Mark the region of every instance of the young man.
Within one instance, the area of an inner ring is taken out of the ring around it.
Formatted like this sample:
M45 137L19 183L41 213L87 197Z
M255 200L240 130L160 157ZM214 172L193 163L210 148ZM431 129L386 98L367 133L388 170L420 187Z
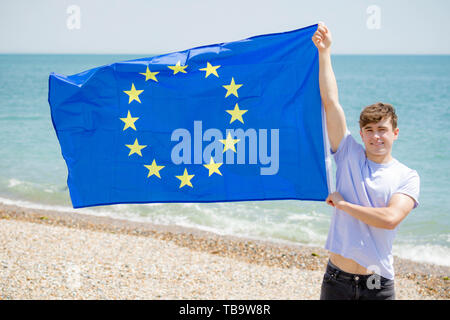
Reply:
M335 208L325 248L331 253L323 280L320 299L395 299L392 245L398 225L418 203L420 181L417 172L408 168L392 157L391 152L393 143L398 138L397 117L394 109L390 104L377 103L365 108L360 115L360 135L365 148L354 139L347 128L344 112L338 101L338 90L331 63L330 48L332 40L330 32L326 26L320 23L312 39L319 51L319 78L322 101L326 114L326 123L331 150L336 163L336 191L329 195L325 202Z

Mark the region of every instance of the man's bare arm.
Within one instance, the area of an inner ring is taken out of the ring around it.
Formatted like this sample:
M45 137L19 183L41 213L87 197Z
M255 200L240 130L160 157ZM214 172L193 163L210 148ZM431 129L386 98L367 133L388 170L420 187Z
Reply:
M345 135L347 129L345 115L343 109L339 103L337 82L332 68L331 57L331 33L325 25L319 23L317 31L314 34L312 40L318 49L319 55L319 82L322 101L326 114L326 122L328 135L332 151L335 152L338 148L340 143Z
M326 200L327 204L335 207L349 214L355 218L369 225L380 228L392 230L405 218L414 207L414 201L410 196L396 192L391 198L387 207L366 207L350 203L344 200L342 196L337 192L334 193L330 194Z

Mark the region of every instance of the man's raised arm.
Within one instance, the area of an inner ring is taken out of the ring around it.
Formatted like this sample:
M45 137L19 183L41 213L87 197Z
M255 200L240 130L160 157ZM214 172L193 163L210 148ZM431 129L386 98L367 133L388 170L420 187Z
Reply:
M326 122L328 135L332 151L335 152L338 148L340 143L345 135L347 129L344 111L339 103L337 85L331 62L331 43L332 41L331 34L327 27L323 24L319 23L317 31L313 35L312 40L318 49L319 55L319 80L321 97L326 113Z

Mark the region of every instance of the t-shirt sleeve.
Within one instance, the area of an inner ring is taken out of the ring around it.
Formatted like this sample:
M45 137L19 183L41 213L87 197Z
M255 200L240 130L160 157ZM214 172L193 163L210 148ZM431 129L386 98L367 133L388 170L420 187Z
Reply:
M399 187L394 193L400 193L405 194L409 196L413 199L415 203L413 208L416 208L419 204L418 200L420 191L420 178L418 174L415 170L411 170L403 180Z
M356 141L348 130L347 131L344 137L341 141L337 150L334 152L330 149L332 156L333 154L336 164L338 165L348 159L351 154L352 159L358 158L365 155L364 150L361 144Z

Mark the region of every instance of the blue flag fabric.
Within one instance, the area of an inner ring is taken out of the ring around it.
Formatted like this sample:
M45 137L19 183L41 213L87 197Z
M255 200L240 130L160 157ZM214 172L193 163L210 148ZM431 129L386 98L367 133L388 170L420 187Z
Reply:
M198 47L184 51L107 65L69 76L52 73L49 78L49 101L53 123L68 170L68 186L74 208L121 203L176 202L206 202L285 199L324 200L329 192L326 143L318 78L318 54L311 38L318 25L287 32L258 36L240 41Z

